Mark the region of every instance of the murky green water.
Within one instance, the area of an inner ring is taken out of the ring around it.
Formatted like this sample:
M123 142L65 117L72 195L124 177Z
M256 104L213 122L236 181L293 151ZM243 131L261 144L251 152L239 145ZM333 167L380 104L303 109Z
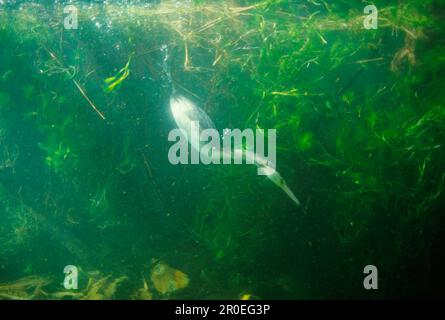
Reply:
M0 1L0 297L42 299L239 299L245 294L264 299L299 299L439 297L445 296L443 227L445 167L444 1L374 1L378 12L377 29L365 29L365 4L360 1L203 1L161 1L157 4L146 1L73 1L77 11L64 11L64 2ZM265 176L258 175L256 165L171 164L167 155L173 143L167 137L177 126L169 105L173 87L209 117L220 132L227 128L276 130L276 169L301 203L300 207ZM372 264L378 269L378 290L363 289L364 267ZM63 287L67 264L78 268L78 290L70 290Z

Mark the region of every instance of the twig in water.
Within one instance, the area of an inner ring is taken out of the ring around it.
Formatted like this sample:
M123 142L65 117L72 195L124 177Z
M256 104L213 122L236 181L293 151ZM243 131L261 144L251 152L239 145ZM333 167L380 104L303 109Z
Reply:
M99 110L98 109L94 104L89 98L86 94L82 87L81 87L77 81L73 79L73 81L76 86L82 95L87 101L89 104L100 117L104 120L106 119L103 113Z
M96 113L104 120L106 119L104 115L94 104L89 98L85 92L85 91L75 79L72 79L72 80L78 89L79 91ZM63 64L57 57L54 53L45 47L52 59L56 61L62 68L63 66Z

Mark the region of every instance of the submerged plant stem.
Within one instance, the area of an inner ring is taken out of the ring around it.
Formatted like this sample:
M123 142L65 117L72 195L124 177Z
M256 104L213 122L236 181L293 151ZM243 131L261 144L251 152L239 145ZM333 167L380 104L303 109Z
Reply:
M89 104L98 115L104 120L106 119L104 115L94 104L86 94L82 87L80 85L77 81L73 79L73 81L76 86L82 95L87 101Z

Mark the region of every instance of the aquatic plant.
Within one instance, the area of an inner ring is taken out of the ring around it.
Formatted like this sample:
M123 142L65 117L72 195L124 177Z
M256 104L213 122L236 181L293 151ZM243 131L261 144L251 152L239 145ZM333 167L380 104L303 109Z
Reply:
M30 276L18 280L12 283L8 283L0 284L0 298L10 300L27 300L43 298L47 295L42 289L52 282L47 278L42 277L38 276Z
M154 287L158 293L165 297L170 295L181 289L183 289L188 286L190 280L188 276L183 272L177 269L175 269L166 264L165 262L161 261L154 260L152 263L152 267L150 273L150 279Z
M194 268L223 279L236 291L252 279L261 284L265 270L293 274L310 275L320 291L334 280L322 278L333 270L354 275L363 261L382 261L383 270L392 270L401 261L425 249L426 235L432 235L431 223L440 220L439 208L444 198L445 173L443 169L445 132L444 77L443 35L444 25L439 13L444 5L433 1L379 2L379 30L364 30L362 6L345 1L197 1L187 5L167 0L156 6L93 4L78 13L82 29L72 33L62 27L62 4L49 9L41 5L24 3L14 14L0 8L0 36L5 44L0 69L0 131L8 134L7 145L0 147L1 186L27 199L31 206L43 206L43 217L57 217L71 227L80 226L100 233L97 240L105 252L120 254L121 244L142 255L154 255L149 249L177 257L182 242L197 251L204 264ZM166 147L159 138L174 125L165 119L169 90L166 81L162 48L168 48L172 80L177 90L196 99L218 128L277 128L278 169L301 200L302 208L296 208L283 200L284 196L251 173L248 166L165 168ZM29 237L35 237L29 217L10 202L6 202L11 224L18 233L2 252L9 254ZM119 282L101 275L92 279L88 290L75 298L113 298ZM350 290L359 296L350 278L338 278L338 295ZM151 298L150 284L144 278L143 287L131 292L135 298ZM116 245L113 232L124 226L132 226L122 243ZM13 184L16 172L35 172L36 178ZM11 134L15 127L26 128L22 136ZM42 164L37 169L26 162ZM140 260L132 262L141 270Z
M120 286L129 279L127 276L121 276L114 279L111 275L105 276L98 270L90 271L84 273L88 278L87 284L84 288L80 290L62 291L57 291L47 292L48 299L59 299L82 300L109 300L114 299L119 286Z
M122 82L129 76L130 72L129 66L130 66L131 59L132 55L131 54L125 66L121 69L118 72L115 76L109 77L104 80L104 81L107 86L105 88L105 92L110 92L114 90L121 85Z

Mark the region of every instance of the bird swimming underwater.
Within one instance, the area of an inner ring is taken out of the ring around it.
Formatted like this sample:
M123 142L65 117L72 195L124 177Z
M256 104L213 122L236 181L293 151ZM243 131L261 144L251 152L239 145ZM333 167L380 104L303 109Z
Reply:
M206 129L212 129L217 130L213 122L206 112L200 108L194 103L182 95L175 92L173 92L170 98L170 108L174 119L179 129L183 130L185 137L188 142L196 151L200 152L201 144L200 140L191 139L190 137L195 136L199 137L202 131ZM297 206L301 206L301 203L288 186L285 181L272 164L266 159L260 155L251 151L238 148L234 148L233 155L231 151L229 157L237 156L246 160L247 163L253 163L277 186L282 189ZM193 122L199 122L199 127L193 126ZM221 156L227 155L228 154L223 152Z

